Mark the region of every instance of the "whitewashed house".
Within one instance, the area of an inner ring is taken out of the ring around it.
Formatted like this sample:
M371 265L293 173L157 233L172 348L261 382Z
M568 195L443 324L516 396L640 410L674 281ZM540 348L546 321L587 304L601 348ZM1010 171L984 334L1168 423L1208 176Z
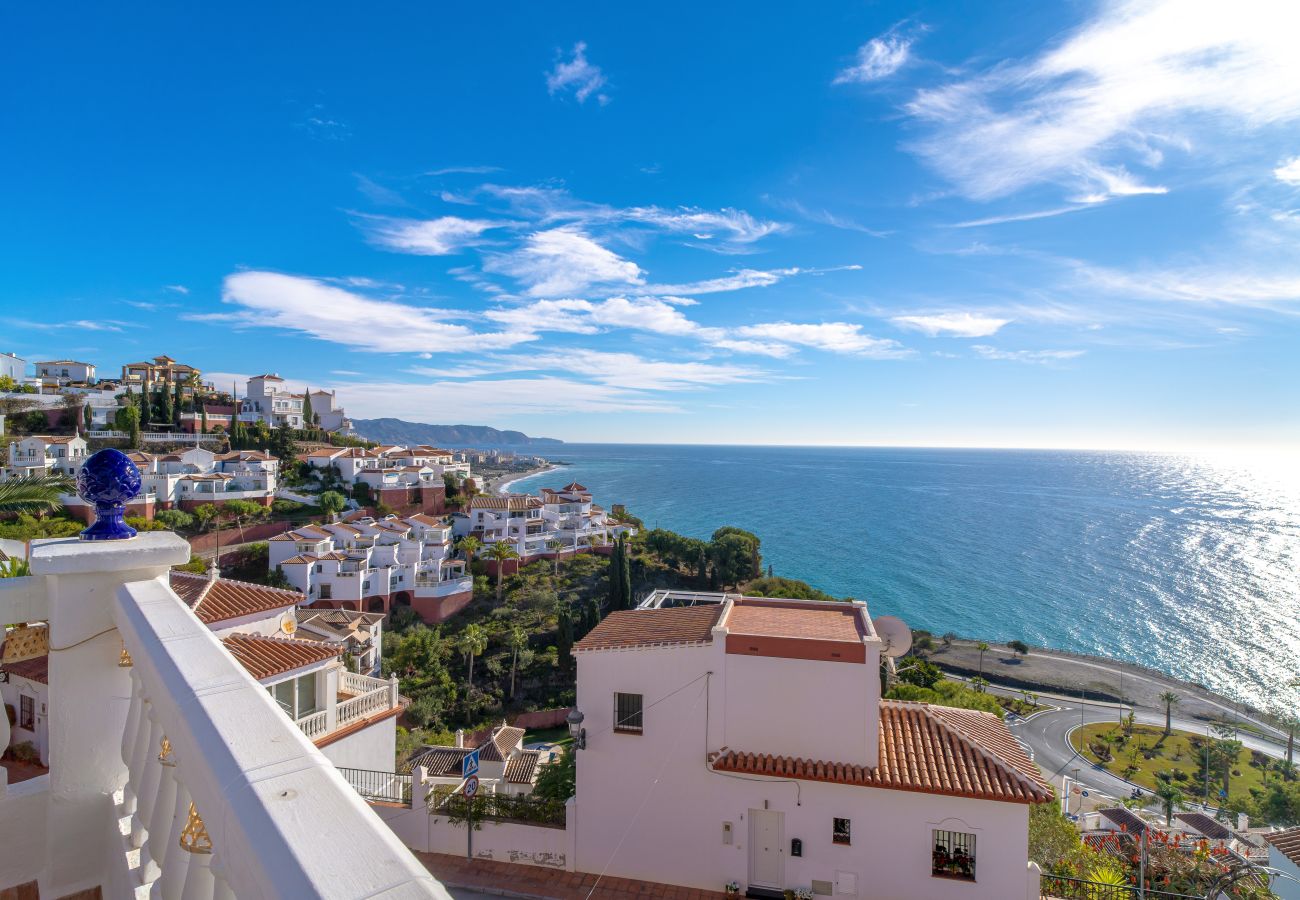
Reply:
M1300 900L1300 826L1295 828L1267 833L1262 835L1268 846L1268 865L1289 877L1276 879L1272 886L1273 893L1282 900Z
M4 479L54 475L75 476L87 454L87 442L79 436L59 436L33 435L13 442L9 445L7 465L3 473Z
M54 386L63 386L71 384L92 384L97 380L95 364L66 359L59 360L41 361L34 363L37 378L45 385Z
M523 748L524 729L503 723L493 728L480 742L467 742L463 731L456 731L456 742L453 746L427 745L412 755L402 768L405 773L423 769L422 781L428 789L456 790L463 784L463 765L465 757L478 749L479 768L476 776L479 780L479 791L489 794L502 794L520 796L531 794L541 767L551 762L552 752Z
M471 535L485 545L508 542L520 558L518 564L525 564L536 559L585 551L611 544L622 533L636 533L632 526L612 519L601 506L595 505L585 487L575 482L559 490L544 489L539 496L519 494L473 497L466 512L453 515L453 525L457 537Z
M464 560L452 558L451 528L434 517L418 514L401 518L393 515L383 519L365 517L346 523L304 526L269 539L268 568L281 571L288 582L305 595L305 603L315 608L387 613L397 606L410 606L427 622L440 622L461 610L472 598L472 578L466 574Z
M239 405L239 419L245 423L265 422L271 429L285 424L294 429L304 428L303 412L304 396L283 389L284 379L274 374L263 374L249 379L246 386L246 395Z
M576 869L718 891L731 880L763 897L796 888L839 897L945 900L1038 898L1038 876L1027 855L1029 806L1051 799L1050 787L999 718L980 712L879 699L881 643L862 604L727 597L721 603L614 612L577 644L577 707L583 717L585 748L578 751L575 809L570 817Z
M319 427L328 432L351 436L355 433L352 421L348 418L344 409L338 405L335 391L309 390L308 395L310 399L313 413L319 420Z
M351 670L362 674L379 675L382 665L382 643L384 614L360 612L342 609L327 609L315 610L301 609L298 615L298 626L303 637L342 645L345 653L350 655L353 661Z
M27 377L27 361L10 352L0 352L0 377L7 377L19 384L23 384Z

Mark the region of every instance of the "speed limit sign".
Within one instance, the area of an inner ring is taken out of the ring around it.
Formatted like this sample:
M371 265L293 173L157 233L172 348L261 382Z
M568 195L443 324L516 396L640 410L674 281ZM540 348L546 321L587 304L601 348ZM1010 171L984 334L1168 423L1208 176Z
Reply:
M466 781L463 790L463 795L470 799L476 795L479 785L479 780L477 776L470 776Z

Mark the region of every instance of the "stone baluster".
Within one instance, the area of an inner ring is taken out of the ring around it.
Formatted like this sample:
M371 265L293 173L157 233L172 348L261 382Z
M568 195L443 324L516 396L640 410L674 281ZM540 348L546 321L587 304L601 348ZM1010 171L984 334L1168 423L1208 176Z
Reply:
M143 711L149 723L149 732L144 763L137 787L137 809L132 821L131 846L140 847L144 845L154 810L155 801L161 774L155 754L159 752L164 735L161 725L151 704Z
M148 839L141 849L140 875L142 884L149 884L159 877L171 848L168 841L173 825L178 785L174 755L169 740L165 736L161 739L155 768L160 770L148 829Z
M128 815L134 813L136 808L136 779L140 774L132 765L140 738L140 724L143 705L140 698L140 683L138 674L132 669L130 674L131 680L131 690L128 706L127 720L123 733L121 748L122 759L127 768L128 776L123 786L123 794L122 813Z
M183 839L189 823L192 798L187 788L179 779L175 779L175 795L170 826L165 844L166 850L160 864L161 874L150 886L150 900L182 900L185 885L193 853L183 852Z

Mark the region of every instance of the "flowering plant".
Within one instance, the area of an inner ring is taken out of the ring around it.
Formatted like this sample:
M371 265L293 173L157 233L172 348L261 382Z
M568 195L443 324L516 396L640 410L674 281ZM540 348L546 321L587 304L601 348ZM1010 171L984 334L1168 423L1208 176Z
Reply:
M813 891L809 888L797 888L794 892L796 900L812 900L813 896Z
M725 885L725 892L729 895L738 895L740 890L739 885L736 881L732 880Z

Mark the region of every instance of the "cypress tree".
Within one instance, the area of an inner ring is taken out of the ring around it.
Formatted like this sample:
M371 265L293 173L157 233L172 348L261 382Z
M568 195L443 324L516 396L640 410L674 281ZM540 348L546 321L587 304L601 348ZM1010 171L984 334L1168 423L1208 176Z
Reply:
M569 604L562 602L557 611L557 654L559 665L566 670L571 667L572 659L572 648L574 641L574 625Z
M703 585L707 580L707 558L705 550L702 545L699 549L696 565L696 576L698 581Z
M172 404L173 408L174 424L179 425L183 406L182 386L178 379L174 385Z
M310 388L308 388L304 396L303 413L303 426L305 430L313 430L314 426L314 414L310 397Z
M621 598L623 604L621 608L630 609L634 603L631 574L631 561L627 545L626 534L620 536L620 547L619 558L620 562Z
M83 405L82 412L84 431L87 432L91 430L93 422L91 408L88 401Z
M143 385L138 400L138 409L139 425L144 428L149 419L148 414L149 408L148 391Z
M205 405L201 407L200 422L200 433L204 434L208 434L208 422L206 410L206 406Z
M611 611L624 609L622 594L623 585L621 560L622 548L621 542L616 542L610 555L607 569L608 587L608 607Z

